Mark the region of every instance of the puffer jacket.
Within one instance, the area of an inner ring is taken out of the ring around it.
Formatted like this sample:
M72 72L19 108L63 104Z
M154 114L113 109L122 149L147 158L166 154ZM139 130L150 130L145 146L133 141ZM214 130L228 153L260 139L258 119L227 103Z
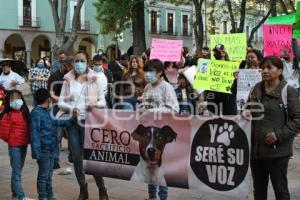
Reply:
M10 147L18 147L27 146L29 142L29 127L28 123L24 117L22 112L18 110L14 110L10 112L5 114L4 115L1 121L0 130L0 138L7 142Z
M50 112L49 110L39 106L35 108L34 108L31 113L31 140L32 158L35 159L39 160L40 158L41 153L46 152L53 152L57 150L58 147L59 149L58 143L57 130L57 126L70 126L72 125L74 121L73 119L65 120L55 120L51 117Z
M246 108L252 109L252 115L253 119L252 124L252 158L257 159L265 159L278 158L292 155L292 145L295 134L299 133L300 129L300 103L298 97L297 91L289 85L287 88L287 108L285 108L281 95L282 90L287 83L282 80L278 87L270 93L266 93L264 87L264 83L262 82L258 83L254 88L249 97L249 102L254 103L260 103L264 107L264 111L260 109L261 107L257 105L251 105ZM266 144L265 139L266 135L271 132L275 132L276 136L278 140L275 145L270 145ZM259 109L262 111L256 111L253 109ZM260 120L257 119L262 116Z

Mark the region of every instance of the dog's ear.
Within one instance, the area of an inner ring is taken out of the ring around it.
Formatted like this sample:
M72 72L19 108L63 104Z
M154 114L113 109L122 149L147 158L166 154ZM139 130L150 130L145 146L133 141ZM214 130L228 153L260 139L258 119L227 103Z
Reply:
M176 140L177 134L172 128L168 126L163 126L165 127L161 127L163 128L161 129L163 133L164 134L166 135L166 139L167 143L169 143L173 141L174 140Z
M140 124L131 134L132 138L137 141L140 141L143 136L144 133L145 135L146 129L143 125Z

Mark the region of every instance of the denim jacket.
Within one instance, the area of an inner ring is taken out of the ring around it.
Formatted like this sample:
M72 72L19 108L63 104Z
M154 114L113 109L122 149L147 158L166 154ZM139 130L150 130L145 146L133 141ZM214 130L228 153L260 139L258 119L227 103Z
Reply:
M42 107L36 107L32 110L31 115L31 140L32 158L35 159L39 160L42 152L53 152L59 148L58 142L57 131L57 126L70 126L74 123L74 119L64 120L56 120L51 117L50 112L49 110Z

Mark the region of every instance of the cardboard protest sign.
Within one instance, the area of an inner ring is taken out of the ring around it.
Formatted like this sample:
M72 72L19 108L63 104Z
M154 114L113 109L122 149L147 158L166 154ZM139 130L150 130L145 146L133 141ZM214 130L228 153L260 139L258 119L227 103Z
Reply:
M204 191L220 193L226 195L245 197L249 194L250 176L250 122L240 118L233 121L228 119L216 118L202 118L199 116L184 117L179 115L168 113L156 113L146 112L141 115L132 111L128 111L97 109L93 109L92 112L87 113L84 146L84 164L86 173L95 175L115 178L137 182L175 187L196 189Z
M291 52L292 53L292 25L270 25L266 24L263 26L264 40L264 56L268 56L273 55L280 57L282 49L283 50L287 50Z
M153 38L152 40L150 56L150 59L159 59L162 61L166 61L179 62L181 59L182 50L183 42L182 40L173 40L161 39Z
M249 96L249 94L251 90L256 84L262 80L261 71L262 70L256 69L240 69L239 72L237 86L237 102L238 106L237 106L239 110L243 110Z
M200 90L207 90L220 92L225 93L231 93L231 87L233 83L234 79L234 75L233 74L239 67L240 63L238 62L233 62L217 60L213 60L199 59L198 62L197 71L195 81L193 85L194 88Z
M237 33L233 34L225 34L211 35L211 50L213 50L217 44L223 44L225 47L226 52L228 53L229 59L231 61L241 61L245 59L246 53L247 44L246 39L247 41L246 34L247 33ZM212 59L214 60L215 59L212 55ZM213 55L213 52L210 54Z

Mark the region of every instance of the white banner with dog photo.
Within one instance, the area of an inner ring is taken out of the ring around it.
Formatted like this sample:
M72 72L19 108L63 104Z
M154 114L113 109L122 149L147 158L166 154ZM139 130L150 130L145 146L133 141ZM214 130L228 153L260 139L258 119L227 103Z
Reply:
M187 117L165 113L153 113L147 112L140 114L131 111L127 111L99 109L95 109L87 114L84 150L84 164L86 173L102 176L144 183L150 183L160 185L213 192L234 196L246 197L249 193L250 185L250 122L243 119L204 118L199 116L191 116Z

